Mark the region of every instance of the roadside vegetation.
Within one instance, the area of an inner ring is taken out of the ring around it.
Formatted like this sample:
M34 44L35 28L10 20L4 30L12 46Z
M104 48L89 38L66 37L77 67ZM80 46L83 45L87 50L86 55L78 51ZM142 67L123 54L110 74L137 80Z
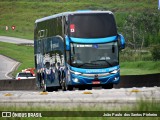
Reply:
M13 75L15 76L17 72L19 72L24 69L29 68L30 68L34 67L34 53L33 46L23 46L9 43L1 42L0 43L0 54L7 56L21 63L21 64L16 71L14 71Z
M34 112L40 112L43 116L43 112L47 111L51 112L52 110L52 114L48 114L48 116L48 117L37 118L35 119L42 120L85 120L91 120L89 119L96 120L107 120L105 119L114 120L131 120L129 119L136 120L136 119L143 120L148 120L152 119L155 120L159 120L159 117L102 117L104 116L100 117L62 117L62 115L60 113L65 111L75 111L79 112L92 111L90 112L94 111L100 112L101 111L105 113L112 111L119 112L119 113L127 111L131 112L135 112L134 111L138 113L141 112L151 112L155 113L160 111L160 106L159 102L155 101L138 101L136 105L128 107L128 106L121 108L112 108L96 107L85 107L80 106L72 108L56 107L36 107L32 106L24 107L12 106L3 107L5 106L0 106L0 111L11 111L15 112L17 111L21 113L26 111L31 113ZM35 118L20 118L14 117L16 118L0 118L3 120L29 120L27 119L31 120L33 119L34 120ZM49 116L53 116L56 115L60 117L49 117ZM58 115L56 112L58 111L59 112ZM78 114L79 115L77 112L76 115ZM89 113L90 114L92 115L93 114ZM47 117L47 114L45 114L46 115ZM96 112L95 113L96 115Z
M108 10L113 11L117 24L119 33L123 34L126 40L126 47L120 54L120 59L121 73L122 75L131 74L143 74L160 73L160 15L160 11L158 11L158 6L157 1L151 0L153 1L147 0L113 0L80 0L82 1L76 0L42 0L0 0L0 35L8 36L12 36L16 37L29 39L33 40L34 32L34 23L36 19L51 15L62 12L80 10ZM0 42L0 54L8 56L17 60L22 63L21 65L15 73L22 70L22 69L30 67L34 67L33 47L19 46L12 44L4 43ZM16 26L15 30L11 30L11 26ZM5 30L7 25L9 30Z
M141 0L124 0L121 1L117 0L87 0L80 0L82 1L76 0L0 0L0 35L13 36L22 38L33 39L33 37L34 23L36 19L51 15L62 12L70 11L83 10L90 10L88 9L95 10L110 10L114 12L119 31L120 33L123 32L123 27L125 23L125 21L130 15L134 16L134 14L144 15L143 14L144 10L146 12L156 10L158 9L157 1L153 1L145 0L147 1ZM10 27L13 25L17 27L16 28L13 32ZM7 31L5 30L5 26L9 26L9 30Z

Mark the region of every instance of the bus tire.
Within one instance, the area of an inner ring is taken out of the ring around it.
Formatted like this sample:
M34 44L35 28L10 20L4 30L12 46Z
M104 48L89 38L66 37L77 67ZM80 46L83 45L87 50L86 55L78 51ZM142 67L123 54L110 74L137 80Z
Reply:
M79 86L79 90L85 90L85 86Z
M71 85L67 85L65 80L63 80L62 89L64 91L68 90L71 91L73 90L73 86Z
M92 90L92 86L88 86L87 88L88 90Z
M62 90L65 91L67 90L65 81L63 79L61 86L62 84Z
M69 85L67 85L67 90L72 91L73 90L73 86Z
M43 78L42 80L42 84L41 82L42 86L41 84L42 88L42 91L45 92L47 91L47 87L45 82Z
M58 87L52 87L52 93L54 91L58 91Z
M110 84L106 84L102 85L102 88L107 89L112 89L113 88L113 84L111 82Z

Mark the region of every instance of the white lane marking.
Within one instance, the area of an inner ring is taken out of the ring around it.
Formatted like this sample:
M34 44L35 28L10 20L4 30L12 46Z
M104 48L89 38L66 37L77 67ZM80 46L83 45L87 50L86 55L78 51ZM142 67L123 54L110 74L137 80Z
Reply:
M4 58L2 59L7 59L4 61L10 62L14 64L13 67L11 64L12 68L11 69L6 71L5 76L6 78L10 79L12 78L8 76L9 73L13 71L15 67L20 63L8 57L1 55L0 56Z
M15 43L33 43L35 41L26 39L11 37L3 36L0 36L0 41L4 42Z
M6 77L10 79L12 78L7 75L14 70L16 66L18 66L19 63L17 61L15 65L14 63L14 66L12 66L11 70L6 73L5 76Z

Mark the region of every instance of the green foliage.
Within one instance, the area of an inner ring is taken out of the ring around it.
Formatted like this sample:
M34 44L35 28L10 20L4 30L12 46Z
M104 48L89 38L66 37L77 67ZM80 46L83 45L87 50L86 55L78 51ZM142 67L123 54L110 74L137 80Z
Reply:
M101 10L110 10L114 12L119 31L120 32L122 32L122 27L125 21L124 21L130 12L136 13L140 11L143 11L146 7L150 10L157 8L157 1L148 1L140 0L136 1L130 0L121 0L123 1L115 0L79 0L28 0L0 0L0 24L1 22L0 31L0 35L13 36L23 38L33 39L34 23L36 19L51 15L62 12L80 10L86 9ZM16 25L16 29L12 32L11 27L12 25ZM9 30L5 31L5 25L9 26Z
M160 73L160 61L152 62L154 61L135 61L131 62L120 62L120 64L121 72L120 70L121 75L136 75L147 74Z
M134 47L139 47L148 46L151 44L155 44L159 43L160 31L159 32L160 21L159 23L160 17L160 13L157 9L157 1L131 0L125 0L120 1L116 0L81 0L82 1L76 0L22 0L0 0L0 24L1 22L0 31L0 35L13 36L23 38L33 39L34 23L36 19L51 15L62 12L79 10L84 9L99 10L110 10L114 12L119 32L124 34L127 42L127 45ZM16 25L16 29L12 32L11 27L12 25ZM9 30L7 31L5 30L5 26L9 26ZM134 33L134 37L133 39L133 35ZM144 44L143 42L142 40L144 40Z
M140 13L136 13L136 14L131 13L126 19L123 29L124 35L127 41L127 46L132 48L135 49L141 49L145 46L146 47L151 46L149 45L160 43L159 36L160 38L160 12L158 10L154 10L146 9Z
M21 63L21 64L17 71L16 70L14 74L15 76L16 72L20 72L22 70L27 68L31 68L34 67L34 57L33 53L34 55L33 47L29 46L22 46L14 44L8 43L0 42L0 54L11 57L12 58L16 60Z
M73 108L74 107L71 107L67 109L64 107L37 107L29 105L27 107L25 106L21 107L15 106L4 106L6 107L0 106L0 111L14 111L12 112L18 111L22 112L29 111L32 113L32 111L39 111L43 113L45 111L53 111L53 115L54 113L54 111L61 111L59 112L68 111L101 111L105 113L107 113L107 111L118 111L120 113L126 111L132 112L137 111L137 114L140 111L148 112L150 111L154 113L160 111L160 106L159 101L148 101L140 100L142 101L137 101L137 103L131 107L126 104L126 106L122 107L116 107L112 108L104 107L106 108L100 106L95 108L95 107L83 107L78 106ZM85 120L105 120L125 120L123 119L132 120L150 120L151 118L151 117L63 117L59 116L61 117L48 117L36 118L37 119L40 120ZM24 118L16 117L14 118L0 118L3 120L35 120L35 119L35 118ZM159 120L159 117L152 117L152 119L153 120Z
M120 61L123 62L131 61L129 62L134 61L152 61L153 59L150 51L146 49L140 50L142 49L136 49L138 50L131 49L128 47L126 48L122 51L120 53Z
M154 101L156 100L151 101L147 101L146 99L146 101L140 100L139 102L138 100L138 104L134 107L135 110L148 111L160 111L160 108L159 101ZM154 93L155 92L151 93L154 94Z
M152 56L154 61L156 61L160 60L160 44L158 45L153 46L152 51L151 49Z

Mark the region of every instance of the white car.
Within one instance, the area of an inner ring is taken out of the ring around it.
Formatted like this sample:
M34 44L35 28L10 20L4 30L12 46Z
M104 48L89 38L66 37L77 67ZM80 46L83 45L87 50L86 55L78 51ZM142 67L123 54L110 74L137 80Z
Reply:
M17 80L26 79L35 79L35 77L31 74L33 73L20 72L21 73L17 73L16 78Z

